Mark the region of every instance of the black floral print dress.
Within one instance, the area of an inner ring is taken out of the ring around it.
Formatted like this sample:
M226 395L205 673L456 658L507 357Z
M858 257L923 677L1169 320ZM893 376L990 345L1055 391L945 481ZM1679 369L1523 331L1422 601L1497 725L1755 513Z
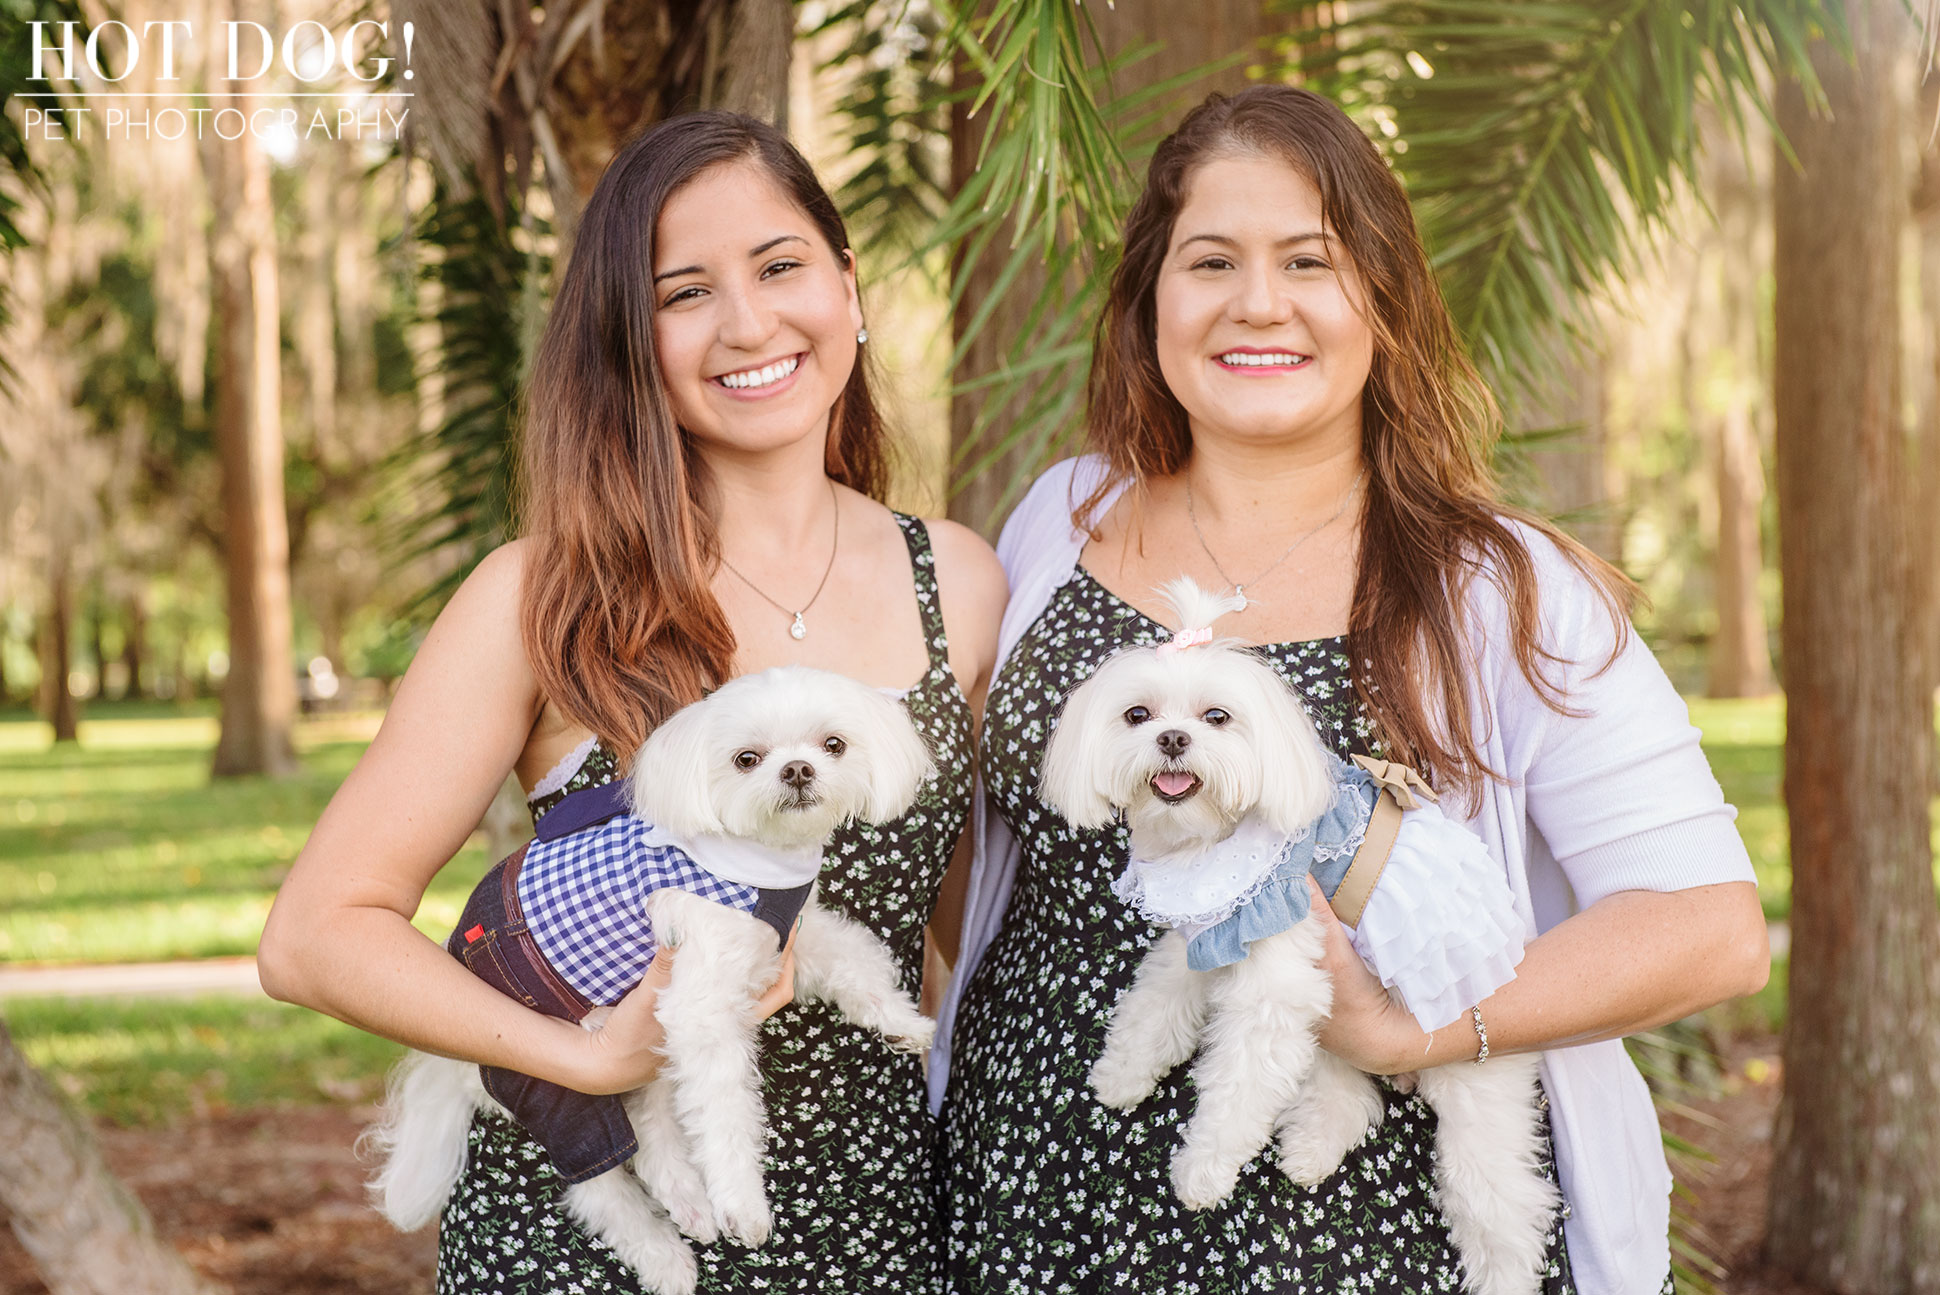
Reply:
M1278 1172L1271 1147L1244 1170L1234 1194L1221 1205L1195 1214L1177 1203L1168 1169L1195 1098L1186 1063L1130 1114L1105 1108L1090 1091L1087 1074L1101 1051L1111 1010L1159 932L1114 898L1110 884L1129 858L1125 829L1075 830L1035 795L1041 758L1062 699L1122 643L1154 644L1168 632L1113 595L1080 566L1017 645L989 696L982 759L986 788L1023 851L1002 931L981 959L955 1022L942 1163L952 1288L956 1295L1048 1295L1116 1291L1148 1295L1357 1292L1391 1295L1460 1291L1461 1269L1433 1200L1433 1114L1420 1099L1386 1090L1386 1119L1324 1184L1302 1189ZM1261 652L1302 695L1322 737L1339 756L1369 751L1370 724L1352 696L1344 638L1271 645ZM1572 1292L1559 1221L1552 1231L1546 1295Z
M697 1248L700 1292L940 1292L943 1288L941 1231L932 1178L934 1136L921 1061L842 1019L826 1004L797 1002L767 1020L761 1038L764 1090L770 1129L765 1175L775 1217L772 1237L756 1250L725 1242ZM867 926L890 946L912 995L920 988L926 922L967 816L971 789L971 715L949 663L928 532L919 520L898 515L911 555L929 663L926 674L903 700L935 758L936 771L904 818L876 827L850 823L833 840L820 879L821 901ZM601 1243L587 1238L559 1208L560 1179L544 1153L517 1125L494 1115L477 1117L471 1130L468 1163L442 1219L437 1285L440 1295L542 1295L641 1291L640 1280ZM539 818L568 792L612 780L616 771L612 754L596 748L571 782L533 805Z

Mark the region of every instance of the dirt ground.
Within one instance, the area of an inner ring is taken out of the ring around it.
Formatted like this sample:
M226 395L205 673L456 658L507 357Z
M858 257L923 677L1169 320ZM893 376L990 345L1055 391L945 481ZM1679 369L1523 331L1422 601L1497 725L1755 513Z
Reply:
M418 1295L430 1291L436 1243L431 1229L406 1237L395 1232L365 1204L353 1144L373 1109L335 1108L235 1113L166 1130L101 1130L108 1162L148 1205L161 1229L202 1273L243 1295L318 1295L352 1292L374 1295ZM1723 1095L1693 1104L1692 1117L1669 1116L1667 1126L1715 1156L1712 1164L1679 1166L1680 1177L1696 1196L1686 1207L1727 1274L1717 1285L1721 1295L1815 1295L1756 1264L1764 1217L1772 1122L1781 1078L1775 1037L1733 1039L1725 1048ZM0 1228L0 1295L47 1295L9 1229Z
M353 1142L376 1111L368 1107L323 1107L306 1109L231 1113L167 1129L99 1130L108 1165L135 1191L154 1216L158 1228L201 1273L241 1295L403 1295L431 1290L436 1241L433 1228L402 1236L367 1206L361 1182L366 1170L355 1158ZM0 1295L47 1295L10 1228L0 1230Z

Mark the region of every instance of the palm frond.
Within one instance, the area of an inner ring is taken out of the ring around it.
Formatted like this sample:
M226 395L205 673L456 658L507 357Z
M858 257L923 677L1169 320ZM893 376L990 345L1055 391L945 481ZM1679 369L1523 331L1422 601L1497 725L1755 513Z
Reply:
M433 358L442 376L444 414L429 440L402 448L391 465L408 482L408 492L428 501L402 515L387 547L399 564L436 553L443 574L420 595L413 611L436 610L485 555L513 534L513 495L518 397L528 365L539 291L550 275L546 256L520 243L528 236L516 217L502 224L483 192L456 199L442 185L417 226L416 237L431 252L423 272L439 291L435 317L441 340Z
M1383 146L1407 186L1456 323L1491 379L1513 391L1531 387L1545 369L1552 338L1584 331L1590 305L1666 227L1677 197L1697 179L1700 104L1712 105L1742 138L1746 103L1770 120L1760 88L1772 76L1795 77L1817 90L1805 49L1815 35L1841 32L1838 8L1821 0L1595 0L1566 4L1468 0L1410 0L1345 7L1316 0L1274 0L1305 31L1285 53L1285 70L1344 104Z
M17 221L22 202L42 184L42 177L30 154L23 124L7 111L11 99L18 95L53 92L53 81L31 82L32 22L56 24L48 29L57 32L61 22L84 23L78 0L0 0L0 262L26 243ZM0 333L4 333L11 316L8 281L0 276ZM15 373L4 353L0 353L0 392L10 385ZM28 102L38 107L65 106L66 100L36 98ZM80 139L71 139L63 148L82 147Z
M907 0L899 4L849 0L826 14L808 33L811 38L836 32L845 42L822 66L843 79L845 88L833 109L853 169L842 178L834 196L859 246L869 250L869 262L882 266L906 265L917 258L929 231L948 206L949 86L941 17L927 0Z
M1246 52L1125 93L1114 90L1130 69L1158 49L1150 43L1106 59L1087 9L1059 0L999 0L973 18L953 13L943 42L970 72L971 85L956 89L982 127L977 156L922 252L948 251L955 264L950 304L959 325L949 369L957 373L994 318L1004 318L1009 333L999 367L958 384L952 394L979 400L970 432L954 445L949 479L957 489L1002 464L1007 474L985 517L971 520L987 528L1013 504L1038 470L1065 450L1081 427L1092 327L1116 262L1119 233L1140 169L1157 142L1159 126L1178 91L1226 67ZM979 267L988 269L989 286L965 319L965 294Z

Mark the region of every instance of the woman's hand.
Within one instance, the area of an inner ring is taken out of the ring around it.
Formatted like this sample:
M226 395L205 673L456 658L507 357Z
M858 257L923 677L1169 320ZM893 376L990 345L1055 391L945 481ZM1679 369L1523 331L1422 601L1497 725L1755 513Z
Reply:
M1328 1051L1366 1073L1392 1074L1420 1068L1429 1039L1410 1014L1400 1006L1367 968L1317 883L1308 877L1313 917L1322 923L1325 936L1322 964L1331 977L1334 995L1332 1013L1319 1029L1318 1042Z
M677 950L663 943L658 948L644 978L616 1004L602 1028L585 1034L584 1082L574 1086L585 1093L598 1094L627 1092L646 1084L656 1075L664 1060L664 1032L657 1015L658 997L670 982ZM795 941L800 929L799 920L781 954L776 981L755 1003L756 1021L764 1021L794 1000Z

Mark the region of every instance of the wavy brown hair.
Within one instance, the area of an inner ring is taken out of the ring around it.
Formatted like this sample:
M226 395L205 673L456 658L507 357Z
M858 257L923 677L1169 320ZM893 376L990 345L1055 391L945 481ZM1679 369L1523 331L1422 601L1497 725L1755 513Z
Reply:
M1104 479L1072 513L1079 528L1091 528L1111 490L1185 470L1193 448L1186 412L1163 381L1156 351L1155 282L1196 169L1219 157L1261 155L1285 160L1318 189L1326 230L1343 244L1362 278L1375 351L1362 399L1362 453L1369 470L1350 623L1354 687L1389 755L1421 768L1436 784L1474 794L1491 771L1482 758L1463 681L1477 668L1464 611L1468 583L1479 574L1496 582L1507 606L1514 659L1546 705L1566 714L1566 698L1543 669L1557 660L1541 644L1535 564L1512 519L1542 531L1597 586L1621 644L1634 587L1621 573L1540 518L1500 502L1485 456L1501 425L1495 402L1464 352L1419 238L1405 193L1371 142L1334 103L1307 90L1259 85L1229 96L1214 94L1191 112L1155 153L1142 193L1128 216L1123 251L1096 334L1089 384L1088 444L1107 461Z
M615 754L628 757L663 718L727 678L736 644L730 625L709 588L719 554L705 470L669 406L654 337L655 296L650 283L658 218L672 197L706 170L740 162L758 167L805 212L837 257L849 257L843 220L806 161L776 127L739 113L703 112L668 119L635 138L613 158L588 202L528 383L520 458L520 530L533 543L525 567L521 620L523 644L544 696L594 731ZM883 429L860 355L832 414L825 467L830 478L875 498L883 497L888 473Z

